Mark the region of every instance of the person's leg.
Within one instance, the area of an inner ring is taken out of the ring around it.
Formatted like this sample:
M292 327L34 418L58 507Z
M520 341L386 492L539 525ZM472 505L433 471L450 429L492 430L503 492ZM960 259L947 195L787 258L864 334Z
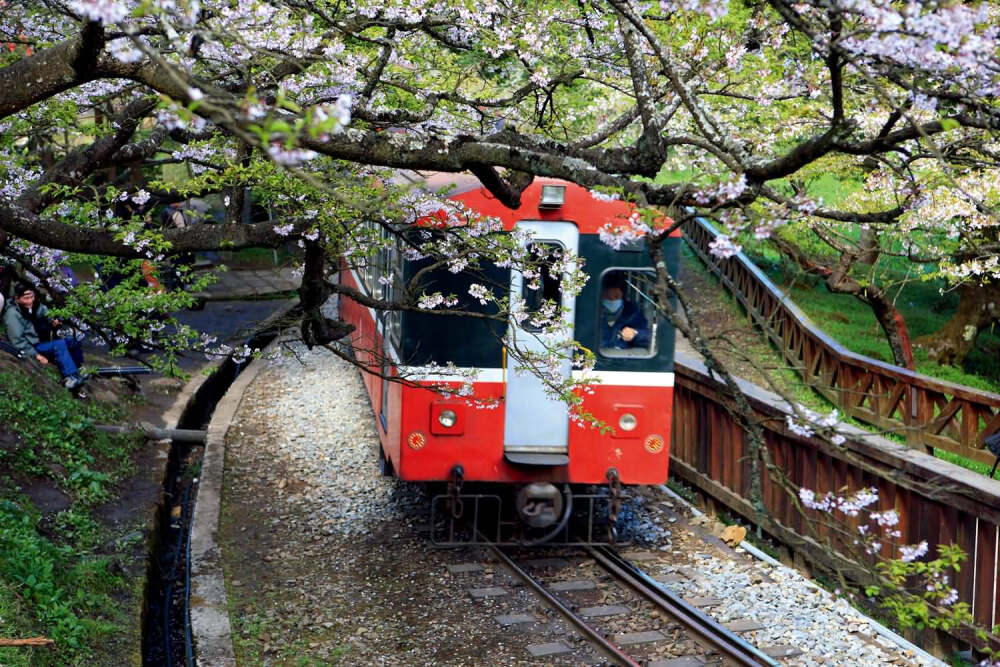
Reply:
M63 377L74 375L78 372L78 368L70 354L64 339L57 339L50 342L40 343L34 347L40 353L50 358L53 358Z
M77 367L84 366L82 345L80 341L74 338L66 338L64 339L69 353L74 362Z

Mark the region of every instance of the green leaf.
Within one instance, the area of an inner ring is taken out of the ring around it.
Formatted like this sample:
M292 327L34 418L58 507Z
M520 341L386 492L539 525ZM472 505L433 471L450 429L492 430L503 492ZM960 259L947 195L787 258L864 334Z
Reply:
M956 120L952 118L941 118L939 121L944 131L949 131L960 127L960 123Z

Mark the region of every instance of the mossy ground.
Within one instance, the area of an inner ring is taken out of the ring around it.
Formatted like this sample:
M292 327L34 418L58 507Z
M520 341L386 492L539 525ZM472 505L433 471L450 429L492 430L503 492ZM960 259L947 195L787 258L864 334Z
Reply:
M143 541L144 516L113 510L127 479L136 472L132 462L141 442L140 438L108 435L94 430L94 423L119 423L125 420L127 407L94 400L77 401L57 383L51 370L5 357L0 360L0 638L48 637L56 642L52 648L0 648L0 665L15 667L34 665L127 665L139 662L139 608L145 560ZM102 394L118 397L107 383Z

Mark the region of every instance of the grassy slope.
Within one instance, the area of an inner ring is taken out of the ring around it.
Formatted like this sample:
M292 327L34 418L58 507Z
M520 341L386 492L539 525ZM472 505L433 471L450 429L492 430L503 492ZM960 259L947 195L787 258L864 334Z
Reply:
M892 356L883 333L870 309L852 296L829 292L817 278L805 274L781 260L765 248L748 248L747 253L767 274L769 278L788 293L793 301L824 331L847 348L857 353L892 363ZM987 330L977 338L976 345L961 368L940 365L928 359L924 349L914 348L915 365L918 372L944 380L1000 394L1000 336ZM955 295L944 290L944 285L938 281L910 281L889 291L903 315L912 339L938 331L955 311L958 301Z
M795 267L781 261L776 254L764 248L749 248L747 253L768 275L772 281L787 292L791 298L819 327L845 347L857 353L891 363L892 359L887 342L870 309L852 296L828 292L817 278L804 274ZM993 332L983 332L962 368L940 365L928 359L925 350L914 348L916 371L932 377L1000 394L1000 336ZM938 282L907 282L894 294L897 306L903 314L913 338L935 331L941 327L957 306L957 297L942 290ZM779 385L787 393L814 410L829 410L832 406L802 383L790 377L789 371L780 371L778 375ZM943 450L935 450L936 456L966 468L988 475L991 466L972 461ZM773 350L765 351L759 347L746 345L743 349L761 365L776 367L778 356ZM693 256L686 261L685 269L710 275ZM727 293L723 298L731 301L731 308L740 309ZM850 421L867 430L876 430L866 424ZM761 345L767 347L761 335Z
M55 648L0 648L0 665L16 667L31 665L129 664L135 654L133 609L137 593L135 578L124 573L131 544L111 532L100 520L95 510L114 499L114 482L130 472L129 456L138 441L94 432L91 423L120 421L122 409L74 399L45 375L22 363L0 360L0 637L17 638L43 635L56 641Z
M757 385L782 394L810 409L827 412L832 406L803 382L797 372L791 369L758 329L751 327L741 306L687 246L683 244L681 256L682 281L692 309L689 318L699 324L703 334L708 337L715 353L732 373Z

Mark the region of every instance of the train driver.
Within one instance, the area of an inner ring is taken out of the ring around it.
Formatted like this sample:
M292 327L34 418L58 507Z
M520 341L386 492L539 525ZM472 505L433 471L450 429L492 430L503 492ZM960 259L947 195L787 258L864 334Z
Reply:
M649 348L651 341L651 331L646 317L638 306L625 298L626 271L611 271L603 275L601 289L601 320L600 325L601 333L600 348L624 349L631 348Z

